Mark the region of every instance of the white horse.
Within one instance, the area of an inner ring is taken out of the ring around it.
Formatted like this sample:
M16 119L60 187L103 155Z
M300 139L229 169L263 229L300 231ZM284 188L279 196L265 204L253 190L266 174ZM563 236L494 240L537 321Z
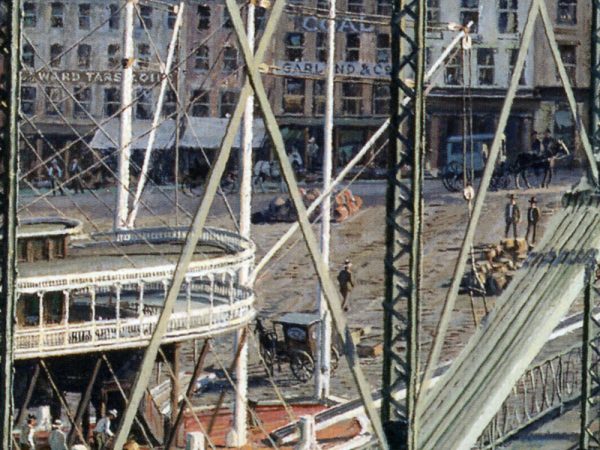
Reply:
M261 192L265 192L264 185L264 181L279 182L281 192L286 192L287 188L283 179L280 165L278 161L270 161L262 160L255 163L253 171L253 185L259 188ZM295 173L303 170L303 161L301 156L298 151L294 150L292 153L288 154L288 158Z

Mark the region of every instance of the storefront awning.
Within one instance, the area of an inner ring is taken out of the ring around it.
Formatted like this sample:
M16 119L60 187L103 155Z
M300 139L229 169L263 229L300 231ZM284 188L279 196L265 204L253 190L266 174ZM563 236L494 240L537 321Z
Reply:
M113 149L117 147L119 142L120 121L117 117L109 121L96 131L90 145L93 149ZM167 149L172 148L175 138L175 121L171 119L167 119L160 123L157 129L153 149ZM150 132L152 128L152 121L146 120L134 120L132 128L133 134L131 150L146 149Z
M193 117L189 117L186 121L184 134L180 139L180 146L190 148L214 149L219 148L223 139L229 119L225 118ZM265 127L262 119L255 119L253 129L253 148L260 148L263 144L265 133ZM240 132L237 133L233 146L239 148L240 144Z

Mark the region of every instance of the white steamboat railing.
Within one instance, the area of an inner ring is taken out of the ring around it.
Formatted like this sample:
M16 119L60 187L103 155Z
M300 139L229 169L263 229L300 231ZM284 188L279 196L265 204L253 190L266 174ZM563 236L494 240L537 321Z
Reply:
M154 313L135 318L100 320L68 324L27 327L17 327L15 334L15 359L24 359L83 353L94 351L115 350L143 346L147 345L159 318L159 310L154 308ZM254 299L252 291L237 287L226 288L215 284L212 296L203 289L201 293L192 291L194 298L188 310L172 312L163 342L167 343L194 338L201 338L226 332L246 325L254 316L253 303Z
M40 301L39 319L43 317L43 297L49 292L62 292L64 304L63 324L46 324L40 319L38 326L17 325L15 335L15 359L25 359L147 346L162 310L156 302L148 304L143 292L160 292L164 295L176 268L175 260L171 263L131 268L127 267L98 271L80 267L74 273L37 276L19 277L17 281L17 293L27 301L26 295L38 294ZM198 244L220 248L224 254L209 257L200 255L189 264L181 296L170 318L163 342L169 342L206 337L240 328L248 323L254 315L252 291L237 285L237 271L253 263L255 250L253 243L228 230L206 227ZM80 243L82 247L93 247L116 243L123 246L141 243L166 244L185 241L187 229L154 228L122 231L94 235L96 242ZM69 299L79 295L87 291L92 313L90 321L69 323ZM104 320L95 317L96 296L108 294L117 296L116 319ZM120 317L120 292L137 293L138 317Z
M92 286L99 288L111 286L117 284L130 284L142 280L147 283L160 281L172 278L176 263L136 268L121 268L112 270L94 271L88 271L68 274L25 277L20 277L17 281L17 289L19 293L35 293L41 291L56 291L70 289L77 289ZM253 243L228 230L213 228L207 228L202 235L201 242L224 249L229 254L208 258L193 260L190 264L186 273L188 277L200 277L229 272L234 272L240 269L245 265L251 264L254 258L255 248ZM158 244L185 240L187 230L181 229L161 229L136 230L132 231L127 230L114 233L98 234L97 237L106 237L122 244L149 243ZM99 243L91 243L87 246L101 245Z

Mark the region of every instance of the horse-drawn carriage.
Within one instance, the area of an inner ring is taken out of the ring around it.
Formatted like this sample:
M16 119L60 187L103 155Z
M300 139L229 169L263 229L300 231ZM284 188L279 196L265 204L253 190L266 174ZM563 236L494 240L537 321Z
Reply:
M306 382L311 379L315 371L317 345L320 319L317 313L302 313L290 312L272 321L272 329L268 330L261 319L257 319L255 331L258 337L260 354L268 370L272 375L275 365L280 372L282 363L288 363L295 378L302 382ZM332 372L337 368L341 352L341 347L336 339L331 348L331 368Z
M533 177L541 187L548 187L551 181L555 162L569 155L570 152L562 140L557 140L541 153L525 152L519 152L510 163L508 159L504 142L490 181L490 189L494 190L505 189L509 187L511 176L514 176L516 189L521 189L519 181L522 177L527 187L531 187L529 178ZM472 181L482 175L494 135L488 134L481 134L470 137L465 150L462 136L456 136L448 138L445 152L446 158L446 164L442 169L440 175L443 183L448 191L455 192L463 189L465 179Z

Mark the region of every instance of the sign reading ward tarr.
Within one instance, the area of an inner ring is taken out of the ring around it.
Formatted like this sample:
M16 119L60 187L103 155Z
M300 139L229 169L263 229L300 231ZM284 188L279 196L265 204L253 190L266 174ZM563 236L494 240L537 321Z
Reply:
M121 84L122 74L120 71L72 70L58 70L54 71L46 70L41 70L34 72L26 70L21 70L22 82L27 83L39 82L42 83L77 83L106 85ZM134 71L133 78L134 84L141 85L153 85L161 82L162 76L160 72L150 71Z
M335 73L336 77L364 78L379 79L389 79L391 72L391 63L380 63L340 61L336 63L336 68ZM325 73L326 63L322 62L300 61L277 61L271 72L275 75L294 77L305 77L309 78L318 77L323 77Z

